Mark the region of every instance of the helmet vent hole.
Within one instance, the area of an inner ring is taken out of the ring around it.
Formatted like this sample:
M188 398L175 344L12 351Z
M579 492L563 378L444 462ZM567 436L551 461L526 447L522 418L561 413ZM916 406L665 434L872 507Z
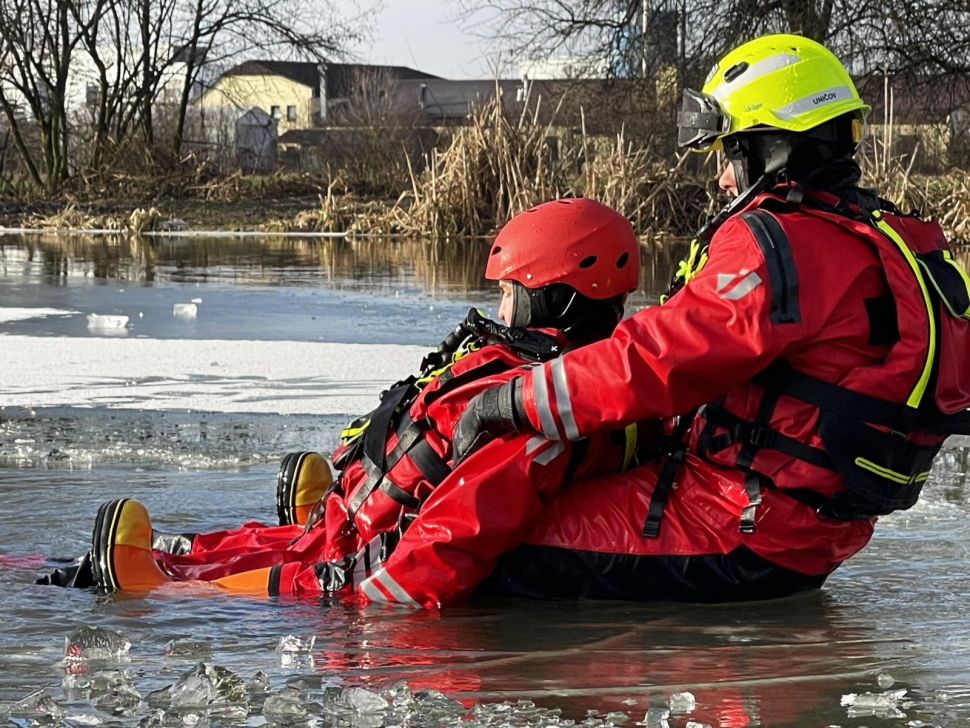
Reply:
M595 264L597 260L597 256L591 255L582 260L579 264L579 268L585 269L589 268Z
M490 255L494 256L495 255L501 252L502 248L501 246L494 246L492 250Z
M724 73L724 80L729 83L733 81L743 74L749 67L749 63L743 61L733 66Z
M618 269L622 269L627 264L629 257L629 253L623 253L617 261L616 266Z

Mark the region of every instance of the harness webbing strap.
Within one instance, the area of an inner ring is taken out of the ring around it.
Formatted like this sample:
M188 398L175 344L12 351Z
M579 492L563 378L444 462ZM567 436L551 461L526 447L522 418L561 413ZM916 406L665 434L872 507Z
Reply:
M755 523L756 507L762 503L761 489L762 481L762 476L756 473L747 473L745 480L745 489L748 500L748 504L742 511L740 517L740 525L739 529L741 533L753 533L755 530Z
M970 435L970 411L949 415L939 413L915 412L903 405L856 392L794 370L785 362L779 360L751 379L766 388L780 389L781 393L817 407L847 414L857 420L901 430L920 430L934 434L957 434Z
M711 438L705 453L714 454L739 442L750 442L757 448L765 448L778 451L824 469L837 470L830 457L824 450L813 447L768 428L751 423L721 408L715 409L708 407L703 415L708 418L708 424L719 425L725 428L726 432Z
M798 303L798 278L788 238L778 221L769 212L762 210L753 210L742 214L740 218L750 229L761 250L767 266L772 299L770 317L771 323L800 323L801 319Z
M685 448L681 446L669 455L659 474L648 508L648 513L643 526L642 535L648 538L656 538L659 533L659 529L664 509L674 482L676 475L685 453Z

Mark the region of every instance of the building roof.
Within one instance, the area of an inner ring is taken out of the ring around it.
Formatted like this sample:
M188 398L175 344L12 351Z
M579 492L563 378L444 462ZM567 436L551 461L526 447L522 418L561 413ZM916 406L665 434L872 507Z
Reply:
M350 86L355 82L355 78L362 74L384 74L392 80L413 79L438 79L439 77L408 67L362 64L326 63L325 65L327 77L327 97L339 97L346 96ZM306 86L315 89L315 96L319 93L320 77L320 64L313 62L265 60L248 60L230 69L223 75L230 76L259 75L277 75Z
M509 107L522 100L519 90L524 88L522 81L505 79L495 80L450 80L440 79L420 80L405 79L395 82L393 92L393 103L395 108L401 111L420 110L430 119L463 119L469 112L473 105L494 98L497 88L499 88L504 106Z

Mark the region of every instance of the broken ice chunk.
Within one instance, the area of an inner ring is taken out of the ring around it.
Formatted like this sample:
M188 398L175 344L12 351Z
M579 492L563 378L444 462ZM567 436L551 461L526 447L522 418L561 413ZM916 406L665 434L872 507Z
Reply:
M877 677L877 683L880 688L887 689L891 687L895 682L894 678L889 674L881 671Z
M145 700L152 706L184 711L202 708L217 708L221 706L236 706L245 704L248 698L245 683L240 677L228 669L206 663L200 663L191 670L185 673L172 685L149 694Z
M301 637L290 634L280 638L275 651L279 657L279 661L282 666L290 666L299 663L313 663L312 651L317 636Z
M46 688L31 693L19 701L10 706L9 711L10 715L44 715L57 718L64 715L64 709L55 701Z
M199 641L185 640L172 640L165 644L165 654L170 657L192 659L197 659L211 657L213 653L212 647L207 643Z
M177 303L173 305L173 316L177 318L183 318L187 319L196 318L198 313L198 306L194 303Z
M263 705L263 715L270 723L282 724L306 721L308 715L307 702L301 698L300 692L296 689L286 687L275 694L267 697Z
M82 626L72 631L65 639L64 663L71 663L94 660L123 661L127 659L131 643L124 635L119 632L106 628L94 626Z
M902 718L906 716L899 708L899 703L907 693L906 689L886 691L882 693L874 693L868 692L861 694L850 693L842 696L841 705L847 708L848 717L852 718L869 716L887 718Z
M93 313L87 316L87 329L97 331L120 331L125 329L129 321L129 317L124 315L104 315Z
M675 693L670 696L669 705L671 713L676 714L686 714L692 712L696 706L695 698L691 692L686 692Z
M387 709L389 705L388 701L383 698L379 695L362 688L357 687L353 687L342 690L336 701L336 703L359 714L369 714L382 712Z

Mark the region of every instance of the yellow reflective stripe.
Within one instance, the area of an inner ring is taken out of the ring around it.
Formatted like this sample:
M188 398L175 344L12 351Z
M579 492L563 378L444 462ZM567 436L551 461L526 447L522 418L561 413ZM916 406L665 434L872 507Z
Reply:
M919 264L906 243L892 227L882 219L880 211L873 211L871 214L878 229L885 235L894 242L907 261L919 284L926 308L929 333L928 350L922 373L906 403L910 407L917 408L920 403L928 385L932 373L932 369L936 351L936 326L931 297Z
M952 256L951 251L943 251L944 259L955 268L963 280L968 292L970 296L970 276L967 272ZM970 306L966 311L961 314L956 314L970 319Z
M861 457L857 457L854 462L858 466L882 477L901 484L911 484L917 482L922 482L928 479L930 471L926 471L912 476L897 472L879 465L867 459Z
M367 420L358 426L354 428L353 423L341 431L341 439L345 441L347 440L351 440L357 437L366 430L371 420Z
M637 449L637 439L638 429L636 423L624 427L625 439L625 446L621 468L621 472L627 472Z

